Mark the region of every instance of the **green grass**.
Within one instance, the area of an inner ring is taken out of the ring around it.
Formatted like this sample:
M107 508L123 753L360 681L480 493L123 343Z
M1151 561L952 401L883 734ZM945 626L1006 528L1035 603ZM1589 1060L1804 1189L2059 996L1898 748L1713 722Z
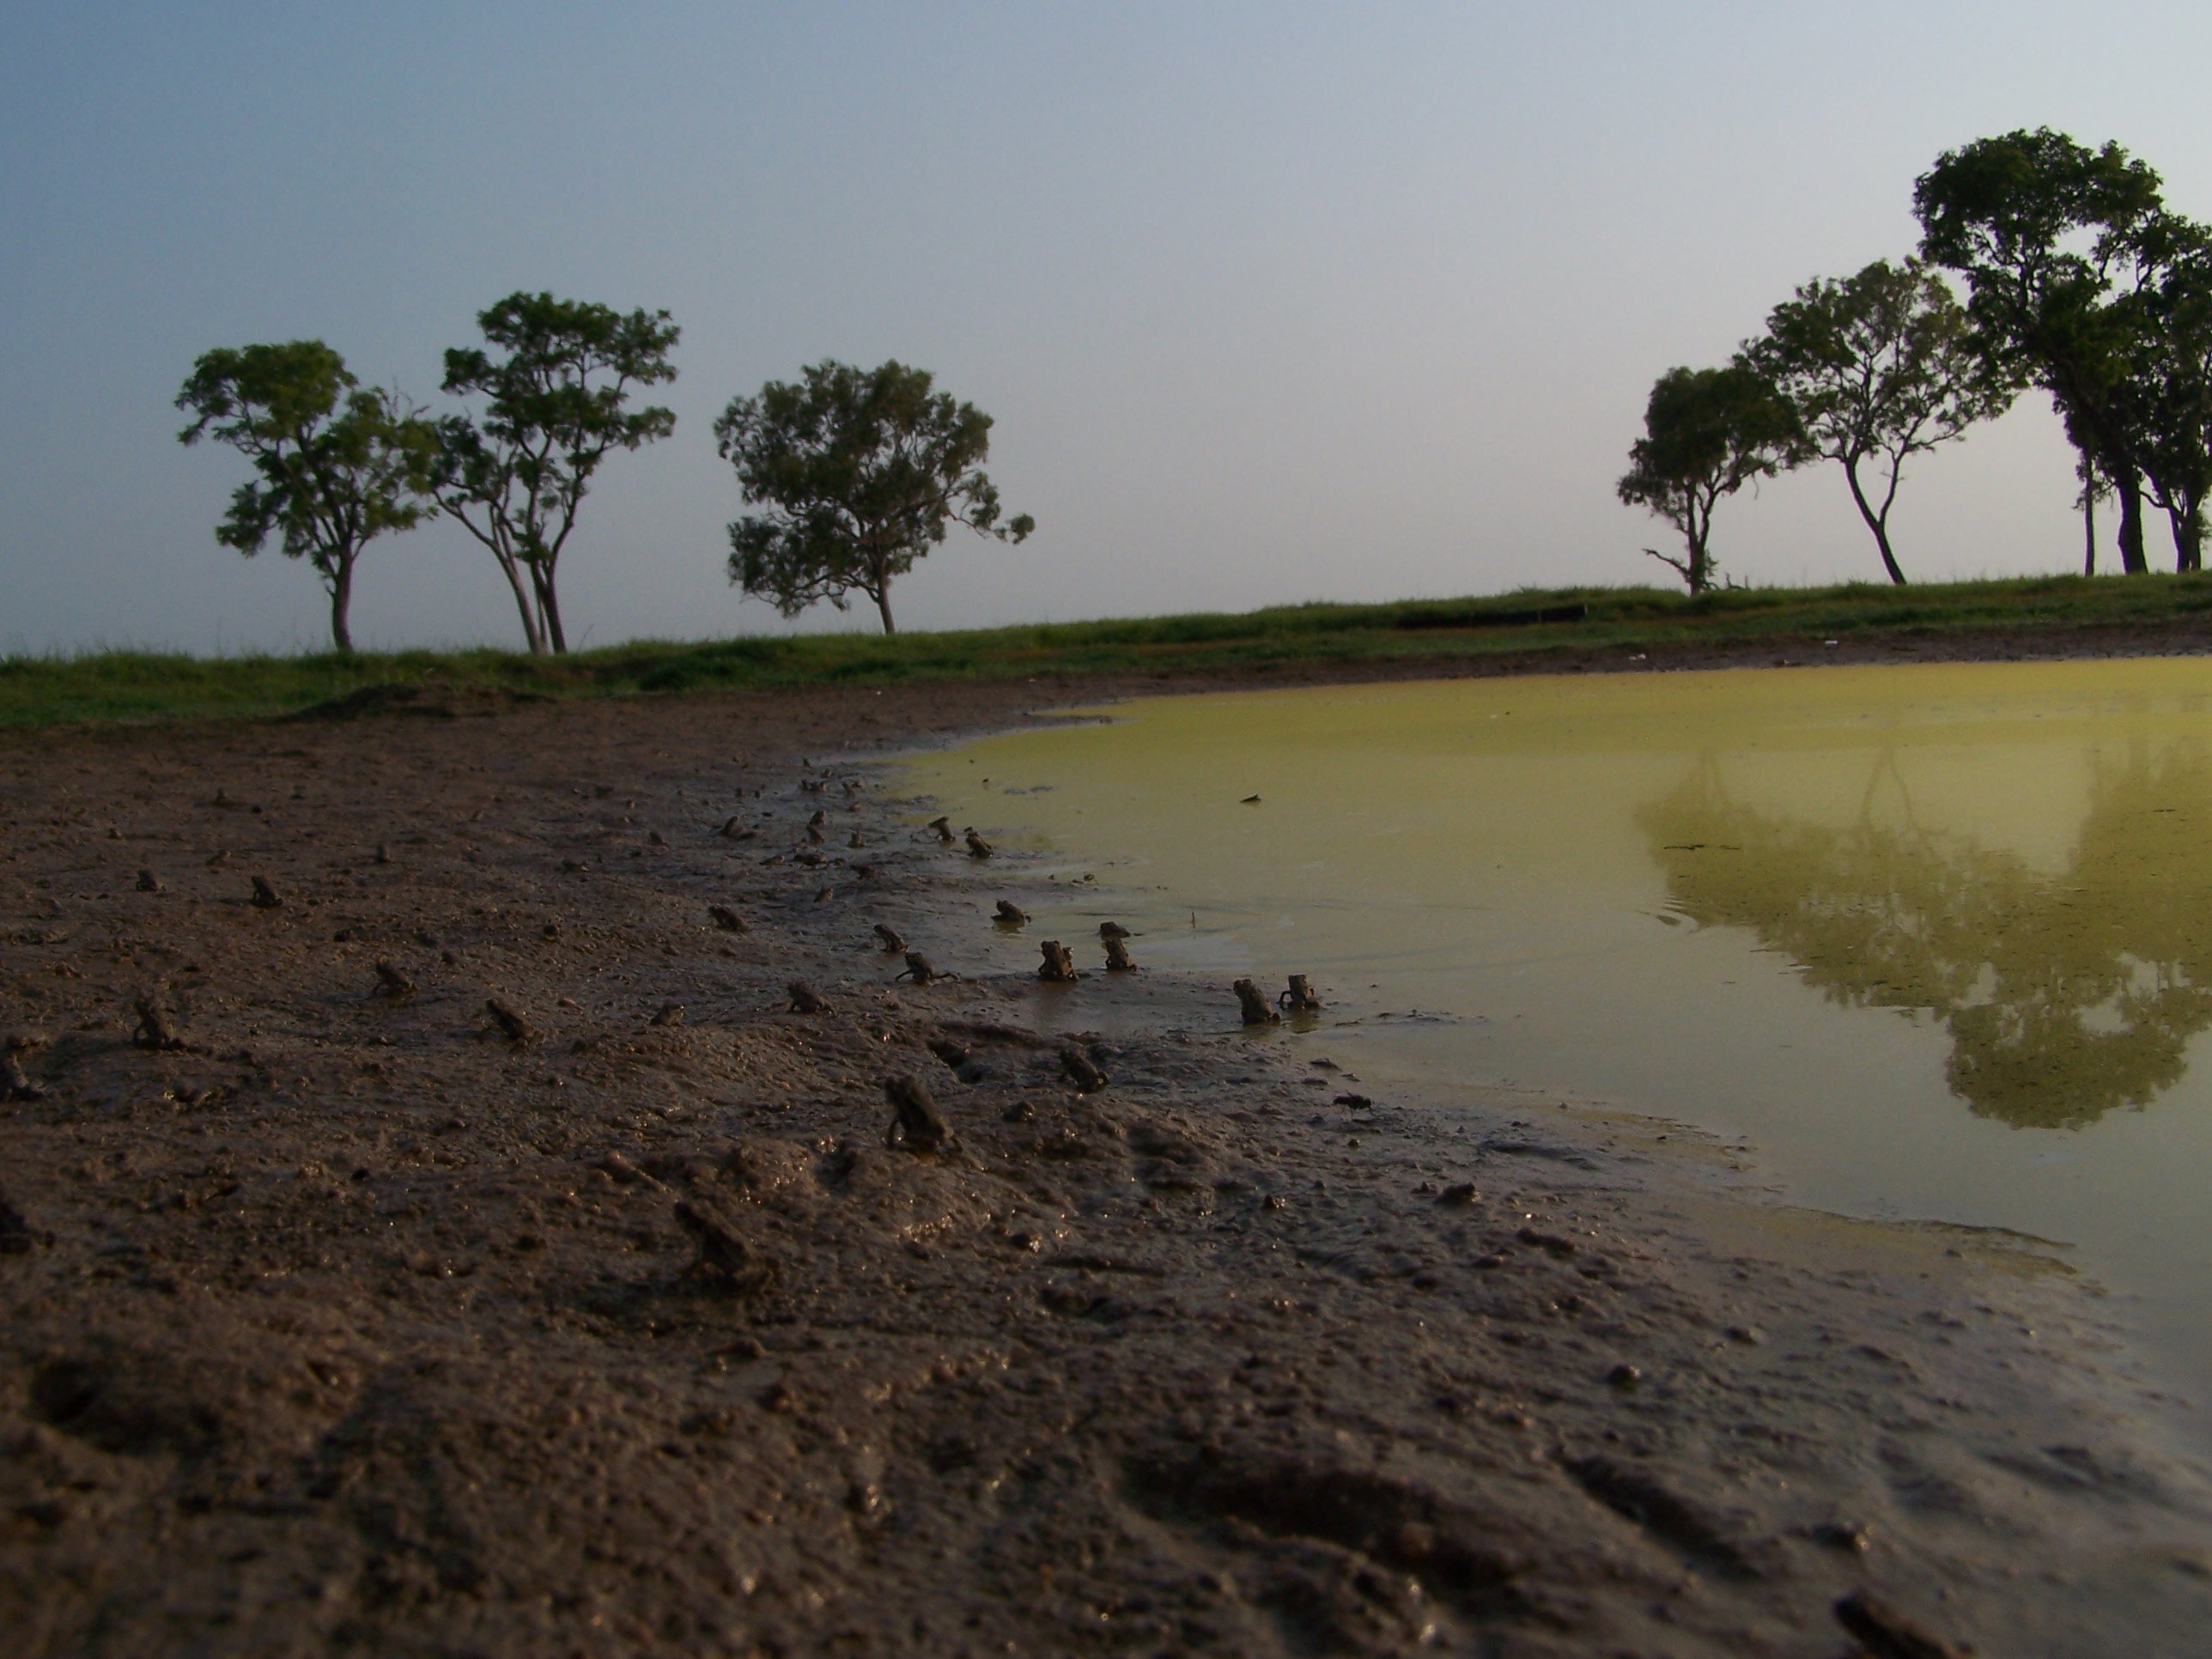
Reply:
M274 716L298 712L380 685L449 694L568 697L783 688L841 682L881 685L939 680L1178 672L1230 668L1461 659L1595 647L1662 650L1671 645L1915 635L2002 628L2070 629L2100 624L2166 623L2212 612L2212 574L2132 580L2051 577L1902 588L1861 583L1820 589L1735 588L1696 599L1655 588L1531 589L1487 598L1363 605L1310 604L1250 611L879 636L848 634L686 643L642 641L544 659L499 650L211 659L121 652L0 659L0 726Z

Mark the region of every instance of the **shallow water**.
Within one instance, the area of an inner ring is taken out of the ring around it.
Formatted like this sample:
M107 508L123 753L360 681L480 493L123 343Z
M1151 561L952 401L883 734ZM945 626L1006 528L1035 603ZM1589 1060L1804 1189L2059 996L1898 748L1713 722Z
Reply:
M1304 1042L1355 1061L1370 1086L1410 1075L1512 1085L1687 1122L1747 1148L1747 1162L1794 1200L1852 1213L2010 1229L2050 1241L2128 1298L2152 1346L2194 1370L2212 1357L2212 1069L2203 1064L2212 984L2212 662L2177 661L1846 668L1459 682L1158 699L1111 710L1111 722L1005 735L915 763L906 782L992 837L1052 853L1067 900L1036 907L1032 935L1087 939L1106 914L1128 922L1140 964L1315 981L1329 1010Z

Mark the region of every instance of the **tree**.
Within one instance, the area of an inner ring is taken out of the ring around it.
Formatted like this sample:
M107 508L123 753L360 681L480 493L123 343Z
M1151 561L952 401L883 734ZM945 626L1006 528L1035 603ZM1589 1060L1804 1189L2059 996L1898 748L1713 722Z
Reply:
M478 314L487 343L507 354L499 360L476 348L446 352L444 392L485 397L483 420L451 416L438 424L441 456L435 487L439 504L492 553L515 594L529 650L534 654L568 650L557 598L556 567L594 473L612 448L635 449L672 433L676 416L665 407L625 408L631 388L673 380L677 372L667 358L681 333L665 311L619 313L605 306L517 292Z
M1709 545L1712 514L1718 502L1756 478L1772 476L1796 434L1786 407L1759 373L1739 362L1723 368L1672 368L1655 384L1647 404L1644 435L1632 446L1630 471L1619 480L1616 491L1624 504L1644 506L1674 526L1684 537L1686 552L1682 560L1650 548L1644 550L1680 573L1693 596L1711 587L1715 572Z
M210 350L199 357L174 403L196 417L178 436L188 447L206 434L246 455L258 476L238 488L216 533L218 543L252 557L276 532L285 556L308 560L330 595L332 642L339 653L351 652L349 612L356 564L367 543L386 532L410 529L433 509L417 495L434 439L430 428L387 389L361 387L338 353L318 339Z
M2206 498L2212 494L2212 233L2169 214L2153 222L2143 237L2147 280L2118 303L2132 313L2125 403L2151 499L2169 517L2179 571L2201 569Z
M931 374L890 361L871 371L830 361L805 368L799 383L769 382L757 396L734 398L715 425L720 453L735 466L746 502L770 508L731 523L730 577L747 595L769 599L787 618L823 599L842 611L855 589L875 602L886 635L896 632L889 596L891 581L943 541L954 520L981 534L1018 544L1035 528L1027 514L1001 522L1000 494L980 468L988 458L991 416L933 388Z
M1824 459L1842 464L1852 497L1893 583L1905 583L1890 539L1888 522L1906 459L1959 437L1971 424L2003 413L2018 392L2013 379L1973 347L1966 313L1940 277L1916 259L1897 265L1879 259L1850 277L1808 283L1771 313L1765 336L1747 347L1742 360L1771 385L1790 411L1794 432L1783 459L1791 468ZM1861 470L1872 460L1881 475L1879 503L1870 498Z
M2146 457L2128 394L2142 310L2116 301L2145 275L2146 234L2162 215L2159 175L2112 143L2094 151L2048 128L1984 139L1945 155L1915 185L1923 258L1966 276L1976 344L1995 368L2009 362L2051 396L2070 438L2119 497L2122 565L2131 574L2146 570L2141 509Z

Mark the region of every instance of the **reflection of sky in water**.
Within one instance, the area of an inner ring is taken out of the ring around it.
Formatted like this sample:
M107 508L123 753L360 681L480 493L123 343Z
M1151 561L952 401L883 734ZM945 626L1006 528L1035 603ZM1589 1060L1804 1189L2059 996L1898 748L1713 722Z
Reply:
M1107 908L1139 928L1139 962L1209 973L1313 974L1341 1024L1295 1041L1353 1054L1369 1075L1511 1082L1684 1120L1755 1143L1759 1165L1803 1200L1839 1209L2011 1228L2078 1245L2077 1259L2148 1299L2147 1316L2171 1352L2212 1358L2212 1246L2197 1217L2212 1164L2212 1067L2191 1066L2212 1011L2212 664L2173 660L1462 682L1168 699L1129 706L1115 724L1013 734L916 763L910 781L991 836L1057 852L1112 897L1037 907L1039 926L1085 933ZM1458 1017L1415 1024L1376 1017L1418 1007Z

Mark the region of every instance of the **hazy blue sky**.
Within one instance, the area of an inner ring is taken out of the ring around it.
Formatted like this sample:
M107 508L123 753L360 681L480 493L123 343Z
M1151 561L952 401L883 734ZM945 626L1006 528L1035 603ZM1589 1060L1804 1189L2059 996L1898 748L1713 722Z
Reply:
M517 287L672 310L684 329L672 440L610 463L563 567L572 641L781 629L726 586L723 526L741 505L708 428L727 398L823 357L916 362L998 417L992 474L1041 530L1021 549L956 539L898 591L902 622L919 627L1664 577L1640 552L1662 529L1611 495L1652 377L1673 363L1717 361L1798 283L1911 249L1911 183L1943 148L2022 125L2118 140L2163 171L2175 206L2212 218L2212 8L2178 4L883 5L134 5L28 2L0 13L0 651L137 642L205 649L319 644L325 611L313 574L271 552L249 562L211 538L243 464L220 449L179 447L171 398L195 356L211 345L321 335L363 376L434 398L443 347L471 340L474 312ZM2070 568L2080 556L2069 457L2039 398L1915 471L1898 511L1901 557L1925 575ZM489 556L443 526L371 547L359 580L354 627L362 644L514 641L520 632ZM1715 544L1726 570L1757 581L1880 574L1837 474L1820 470L1724 508Z

